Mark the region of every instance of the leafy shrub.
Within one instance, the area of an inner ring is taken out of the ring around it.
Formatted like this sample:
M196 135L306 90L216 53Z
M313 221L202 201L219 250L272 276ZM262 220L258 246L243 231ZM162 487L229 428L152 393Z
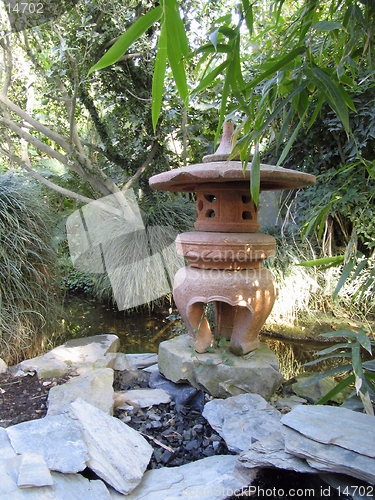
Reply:
M56 256L51 243L51 237L54 221L51 210L40 189L33 183L10 174L0 175L0 226L1 244L0 275L0 357L9 364L34 354L36 349L44 346L49 336L58 330L57 316L60 311L57 298L58 287L56 271Z

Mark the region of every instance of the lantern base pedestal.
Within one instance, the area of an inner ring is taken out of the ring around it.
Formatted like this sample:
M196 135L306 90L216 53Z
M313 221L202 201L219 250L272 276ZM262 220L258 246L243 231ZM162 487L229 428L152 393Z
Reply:
M204 303L213 302L215 307L215 334L218 339L223 338L230 339L230 351L237 355L243 355L259 347L258 333L270 313L276 297L276 288L272 273L266 268L247 269L235 271L219 269L204 269L187 266L179 270L175 276L173 292L174 300L188 331L188 338L192 340L196 352L203 353L215 344L210 326L204 313Z
M261 342L257 350L243 356L237 356L228 352L228 345L211 353L198 354L192 357L192 352L185 334L159 344L158 366L161 373L169 380L178 383L187 381L195 388L204 390L214 397L225 398L245 393L256 393L268 400L282 383L284 379L280 372L276 356L266 344ZM222 355L225 348L227 357L234 364L226 365L222 359ZM211 360L210 364L205 364L209 358Z

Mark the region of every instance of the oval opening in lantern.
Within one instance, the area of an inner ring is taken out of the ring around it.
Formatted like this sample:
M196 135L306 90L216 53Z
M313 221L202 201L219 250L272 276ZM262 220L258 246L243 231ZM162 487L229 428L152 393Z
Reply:
M215 216L216 215L214 210L210 209L208 210L207 210L205 215L206 215L207 218L214 218Z
M250 211L244 211L242 214L242 219L247 220L252 220L253 218L253 217Z

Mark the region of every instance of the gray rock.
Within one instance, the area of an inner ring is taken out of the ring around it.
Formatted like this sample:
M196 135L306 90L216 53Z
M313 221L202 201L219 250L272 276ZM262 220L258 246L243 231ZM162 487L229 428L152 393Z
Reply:
M114 396L115 407L122 407L127 405L131 405L135 407L139 407L143 408L155 405L166 404L170 402L173 398L167 392L162 389L141 389L137 390L131 390L120 392L116 392Z
M79 397L108 414L113 415L114 397L113 385L114 371L110 368L102 368L93 370L79 376L72 378L65 384L59 385L51 388L48 397L48 410L47 415L50 416L65 413L69 404Z
M72 418L75 418L82 432L90 457L87 465L101 478L122 494L129 494L140 482L154 450L140 434L116 418L109 416L81 399L76 399L69 407Z
M323 444L308 438L300 433L289 428L285 427L283 432L285 433L285 451L307 460L308 464L315 469L326 472L334 472L342 474L346 474L367 482L371 484L375 484L375 460L369 457L341 447L334 444ZM372 435L370 435L369 439L372 439Z
M99 480L90 481L79 474L61 474L56 472L52 472L53 486L37 487L33 488L21 489L16 486L0 495L0 500L112 500L105 484Z
M42 455L35 453L25 453L16 456L16 458L8 460L6 464L6 469L9 474L17 484L19 488L23 488L47 486L53 485L53 479L45 461Z
M239 455L238 462L240 466L252 469L259 467L274 467L280 469L291 470L303 473L316 473L317 471L309 466L306 461L291 454L285 452L285 438L280 432L276 432L267 437L262 439L252 444L248 450L243 452Z
M25 422L6 428L6 431L13 447L17 454L29 453L33 453L37 450L44 458L49 469L65 473L75 473L84 470L89 459L88 452L81 433L75 422L65 415L56 415L58 416L46 417L42 419Z
M211 425L225 441L229 449L237 453L249 449L253 442L268 437L275 432L281 432L282 427L280 420L281 416L280 412L267 403L262 397L257 394L244 394L237 396L224 399L215 399L205 404L203 415Z
M11 368L12 373L32 372L36 372L39 377L61 377L67 374L72 373L82 374L84 371L94 369L97 362L99 367L113 365L115 361L114 357L110 356L105 359L106 354L115 353L119 346L119 338L115 335L98 335L96 336L70 340L41 356L28 360L23 361L17 365Z
M151 373L151 374L159 372L159 368L157 363L155 364L154 364L142 369L142 371L143 371L147 373Z
M17 489L18 487L14 477L7 471L6 465L8 461L10 462L16 460L17 456L14 450L11 445L6 429L0 427L0 499L5 494L6 494Z
M280 373L276 356L266 344L262 343L259 348L243 356L236 356L229 352L227 353L228 359L232 361L234 365L227 365L222 362L222 349L218 349L212 353L205 353L192 357L185 334L159 344L159 356L158 364L160 372L168 379L174 382L188 382L194 387L205 390L215 397L223 398L246 393L256 393L268 399L283 382L283 377ZM212 364L206 365L206 360L212 360Z
M373 438L373 434L375 426L375 420L373 416L356 412L340 407L318 405L316 406L299 406L295 408L290 412L282 417L282 423L309 438L324 444L332 444L372 458L375 458L375 441Z
M154 353L128 354L122 353L118 353L116 359L113 369L120 371L139 369L145 368L158 363L158 355Z
M4 373L6 372L8 368L7 365L4 360L0 358L0 373Z
M300 386L306 382L314 376L310 374L303 374L298 376L297 381L291 387L294 393L299 396L306 399L311 403L315 403L318 401L336 386L337 384L333 377L327 377L315 382L310 385L304 386ZM332 400L335 401L342 402L349 394L351 391L350 389L346 397L343 397L342 394L337 397L333 397Z
M238 494L250 484L256 475L256 471L247 471L246 475L240 475L235 468L237 457L228 455L224 456L219 455L210 457L178 467L150 470L146 472L143 479L136 489L126 497L127 500L173 500L186 497L193 498L197 497L221 499L231 496L234 492ZM110 493L113 500L125 500L124 496L110 489Z
M356 480L349 476L340 474L327 473L323 473L319 474L322 480L332 487L332 493L334 490L341 495L350 495L353 500L374 500L374 489L366 483Z
M291 396L278 399L275 403L275 407L279 409L283 409L288 408L292 409L296 406L307 403L307 400L298 396L294 395L291 395Z

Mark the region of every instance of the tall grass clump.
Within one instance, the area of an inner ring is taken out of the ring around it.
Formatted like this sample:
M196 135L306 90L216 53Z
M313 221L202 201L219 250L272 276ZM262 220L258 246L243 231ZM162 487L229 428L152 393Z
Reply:
M1 240L0 277L0 356L9 365L31 356L43 350L49 336L58 329L57 317L59 311L55 283L55 255L51 243L51 234L54 222L51 209L38 186L34 183L8 173L0 176L0 236Z

